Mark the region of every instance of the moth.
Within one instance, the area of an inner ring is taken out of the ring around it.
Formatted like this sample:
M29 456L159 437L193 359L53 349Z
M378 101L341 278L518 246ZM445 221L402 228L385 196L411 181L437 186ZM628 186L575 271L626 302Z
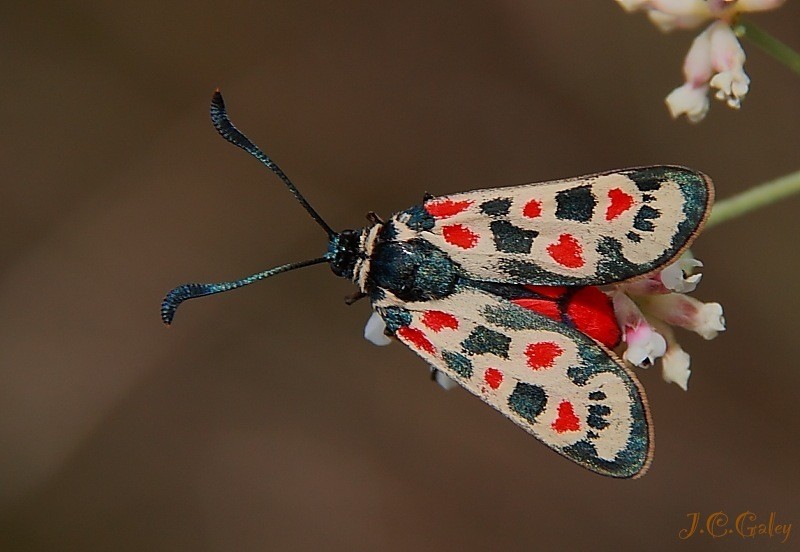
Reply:
M714 198L711 180L701 173L679 166L654 166L626 169L562 180L466 192L441 197L425 196L423 202L383 220L370 212L368 227L336 232L315 211L281 169L229 121L221 93L216 90L211 103L211 122L225 139L248 152L278 176L329 237L327 251L319 258L279 266L236 281L208 284L188 283L171 290L162 303L161 318L169 325L182 301L235 289L290 270L327 262L335 275L354 281L358 291L347 302L366 297L385 323L387 334L406 344L432 366L472 392L557 453L594 472L619 479L643 476L653 456L653 429L646 396L638 380L613 351L622 338L608 297L597 287L643 277L666 266L684 251L702 228Z

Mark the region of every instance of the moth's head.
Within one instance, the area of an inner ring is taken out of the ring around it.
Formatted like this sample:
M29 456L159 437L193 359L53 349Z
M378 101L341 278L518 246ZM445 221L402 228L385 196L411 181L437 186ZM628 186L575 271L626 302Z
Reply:
M356 263L359 257L362 231L349 230L345 230L333 235L329 243L327 256L332 270L337 276L343 277L352 280L354 273Z

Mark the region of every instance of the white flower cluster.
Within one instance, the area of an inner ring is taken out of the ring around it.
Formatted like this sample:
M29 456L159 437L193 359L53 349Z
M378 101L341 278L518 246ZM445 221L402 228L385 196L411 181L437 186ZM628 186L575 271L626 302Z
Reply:
M739 109L742 101L749 90L750 80L744 71L745 53L732 29L732 24L741 13L770 10L781 6L786 0L615 0L627 11L646 11L649 19L663 31L667 32L676 29L694 29L708 21L714 21L693 42L685 59L683 69L685 84L672 91L665 100L673 119L685 114L690 122L696 123L704 118L709 108L708 92L712 89L716 90L714 96L734 109Z
M622 357L632 364L641 367L651 367L657 358L662 359L662 375L666 381L675 383L686 391L690 372L690 357L678 344L672 326L677 326L694 331L706 339L712 339L726 329L721 305L717 303L703 303L684 294L694 291L702 275L692 272L703 264L686 253L679 260L651 277L629 283L617 285L611 295L615 313L627 347Z

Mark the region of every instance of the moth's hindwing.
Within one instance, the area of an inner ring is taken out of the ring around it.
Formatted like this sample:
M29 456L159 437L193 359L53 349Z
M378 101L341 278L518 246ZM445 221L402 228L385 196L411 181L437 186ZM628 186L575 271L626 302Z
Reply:
M471 288L465 288L444 299L422 302L375 305L394 335L430 363L502 413L558 453L597 473L620 478L638 477L644 473L650 461L653 447L649 414L644 394L635 378L612 353L580 332L491 294Z
M447 253L472 278L486 281L548 285L601 285L624 280L651 272L679 255L694 238L706 218L713 200L713 185L705 175L682 167L655 166L603 173L572 179L461 193L432 199L394 216L399 241L421 237Z

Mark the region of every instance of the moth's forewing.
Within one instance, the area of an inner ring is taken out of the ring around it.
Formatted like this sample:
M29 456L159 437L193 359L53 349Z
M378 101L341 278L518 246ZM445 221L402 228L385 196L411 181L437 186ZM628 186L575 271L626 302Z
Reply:
M689 245L704 223L713 201L713 184L704 174L681 167L655 166L609 172L564 180L466 192L431 199L394 217L400 241L419 236L444 251L473 278L487 281L544 285L601 285L625 280L649 273L669 263Z

